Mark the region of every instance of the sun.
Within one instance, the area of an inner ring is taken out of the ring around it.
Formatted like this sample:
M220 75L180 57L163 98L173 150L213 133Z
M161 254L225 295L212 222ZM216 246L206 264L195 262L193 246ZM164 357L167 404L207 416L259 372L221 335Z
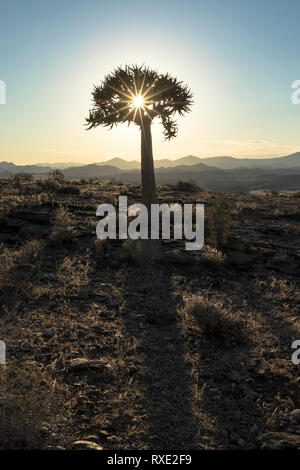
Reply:
M135 108L138 108L143 107L144 103L144 100L141 94L139 94L137 95L133 98L133 106L134 104Z

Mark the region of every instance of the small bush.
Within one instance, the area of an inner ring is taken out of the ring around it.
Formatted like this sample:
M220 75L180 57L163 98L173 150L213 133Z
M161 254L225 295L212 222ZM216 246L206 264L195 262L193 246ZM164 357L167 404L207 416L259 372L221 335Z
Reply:
M71 244L75 242L76 238L76 231L74 227L73 222L69 214L65 208L62 205L57 211L56 216L53 221L52 232L50 236L50 241L55 243L62 244Z
M65 182L65 179L63 173L59 170L57 169L50 172L50 176L52 176L57 182L61 183L61 184Z
M30 263L34 264L41 259L44 253L44 249L45 245L43 241L41 240L33 239L24 243L21 247L17 254L17 262Z
M48 174L43 180L39 181L39 184L43 187L47 189L56 191L60 189L61 185L65 184L65 179L63 173L59 170L54 170L54 171Z
M162 191L171 191L172 189L173 188L169 185L165 184L166 185L161 185L157 188L159 192Z
M209 336L214 336L218 337L226 342L232 342L236 343L243 342L246 338L246 334L245 322L239 317L225 309L222 302L218 300L212 300L199 294L193 294L185 300L185 304L183 309L184 315L187 320L192 320L201 329L203 333Z
M72 286L76 286L78 287L84 285L88 282L88 278L90 267L90 257L89 255L90 253L89 250L85 256L66 257L63 261L58 270L58 275L65 279L67 282L72 284Z
M190 193L197 193L203 191L199 186L191 181L179 181L174 185L173 184L172 189L178 191Z
M200 253L199 258L199 263L205 266L207 266L211 268L217 269L223 266L225 262L226 258L224 254L219 250L210 246L206 245L203 251Z
M229 233L230 228L232 223L231 214L231 210L229 206L223 196L217 196L213 203L206 208L205 221L206 219L205 227L205 231L206 239L213 245L217 248L224 246L227 241Z
M17 296L20 292L22 288L21 283L17 282L13 271L15 267L15 253L1 245L0 258L0 311L3 306L12 301L15 303Z
M22 186L22 184L26 183L30 183L33 182L33 176L30 174L22 173L18 173L11 177L12 184L18 187Z
M31 208L35 207L39 207L45 204L45 205L53 203L52 199L51 198L48 193L44 192L43 192L36 194L24 195L20 196L18 206L23 207L31 207Z
M64 394L63 390L53 378L48 371L42 368L36 363L24 363L23 360L19 362L11 360L9 365L4 366L0 366L0 448L5 449L28 448L37 448L41 446L43 428L47 427L52 420L58 415L62 413L64 398Z

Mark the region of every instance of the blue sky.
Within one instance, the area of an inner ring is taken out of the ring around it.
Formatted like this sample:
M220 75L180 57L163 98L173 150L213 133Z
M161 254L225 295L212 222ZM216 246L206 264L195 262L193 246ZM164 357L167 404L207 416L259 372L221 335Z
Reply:
M202 156L221 155L250 156L256 157L283 155L300 149L300 107L291 103L292 82L300 78L299 44L300 40L300 2L292 0L284 1L247 1L241 0L181 1L94 1L63 0L59 1L13 0L0 4L0 80L5 81L7 89L6 105L0 105L0 159L19 163L67 161L100 161L116 156L129 159L139 159L139 131L134 125L129 129L124 125L110 131L100 128L87 132L82 125L89 109L92 86L118 65L133 62L146 64L162 71L168 71L189 84L194 94L195 103L190 114L179 120L179 136L171 142L164 142L160 125L153 124L153 144L156 158L174 158L190 154Z

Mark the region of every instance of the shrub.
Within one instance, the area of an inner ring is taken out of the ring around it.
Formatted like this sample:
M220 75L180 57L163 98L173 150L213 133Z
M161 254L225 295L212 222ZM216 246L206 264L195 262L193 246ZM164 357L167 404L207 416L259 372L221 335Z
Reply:
M18 206L23 207L38 207L44 205L50 204L53 202L51 198L48 193L44 192L43 192L36 194L24 195L20 196Z
M75 242L76 236L76 231L74 227L73 222L67 210L62 206L60 206L53 221L52 232L50 236L50 241L60 244L71 244Z
M203 191L199 186L191 181L179 181L174 185L172 186L173 190L174 190L191 193L197 193Z
M5 449L28 448L38 448L41 444L43 430L63 409L64 393L62 388L53 378L47 370L40 367L37 363L11 360L9 365L0 367L0 446Z
M186 298L183 310L184 315L187 321L193 321L202 331L205 335L218 337L226 342L235 342L233 343L243 342L246 338L246 333L245 322L238 316L225 309L222 302L216 299L212 300L199 294L193 294Z
M16 302L17 294L21 291L22 287L21 283L17 282L15 276L13 272L15 265L15 253L1 245L0 260L0 307L2 307L11 301Z
M11 177L11 179L12 183L18 187L22 186L22 184L31 182L33 181L33 177L31 174L21 173L23 172L19 173L18 173Z
M203 250L199 255L199 263L205 266L211 267L212 268L217 269L224 265L226 258L226 256L219 250L208 245L206 245Z
M50 172L50 176L52 176L56 181L60 183L64 183L65 181L65 179L63 173L59 170L57 169Z
M35 264L37 261L41 259L44 253L44 249L45 245L43 241L41 240L33 239L24 243L19 250L17 254L17 261L18 263L22 262Z
M206 208L206 219L205 228L207 240L217 248L224 246L227 241L231 224L232 224L231 213L229 206L223 196L218 195L211 205Z
M59 276L63 277L67 282L72 284L72 286L76 286L78 287L84 285L88 282L88 278L90 267L90 253L88 250L87 253L84 257L83 255L79 256L74 256L73 258L69 257L65 257L62 263L58 270Z
M44 188L56 191L60 188L63 183L64 185L65 179L63 173L59 170L55 170L50 173L42 180L39 182L41 186L45 187Z

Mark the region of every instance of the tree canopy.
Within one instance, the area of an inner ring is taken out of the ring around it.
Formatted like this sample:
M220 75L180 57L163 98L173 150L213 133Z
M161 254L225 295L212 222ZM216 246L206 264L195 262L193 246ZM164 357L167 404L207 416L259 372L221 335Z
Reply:
M155 117L160 118L163 127L163 132L166 139L170 139L177 136L178 127L174 117L177 112L180 116L190 111L192 103L192 94L188 86L179 81L168 73L162 74L145 66L131 65L116 68L111 74L106 76L99 86L95 86L92 93L93 99L93 107L90 111L87 120L87 128L91 129L100 125L111 128L119 123L134 122L142 127L146 121L151 122Z

